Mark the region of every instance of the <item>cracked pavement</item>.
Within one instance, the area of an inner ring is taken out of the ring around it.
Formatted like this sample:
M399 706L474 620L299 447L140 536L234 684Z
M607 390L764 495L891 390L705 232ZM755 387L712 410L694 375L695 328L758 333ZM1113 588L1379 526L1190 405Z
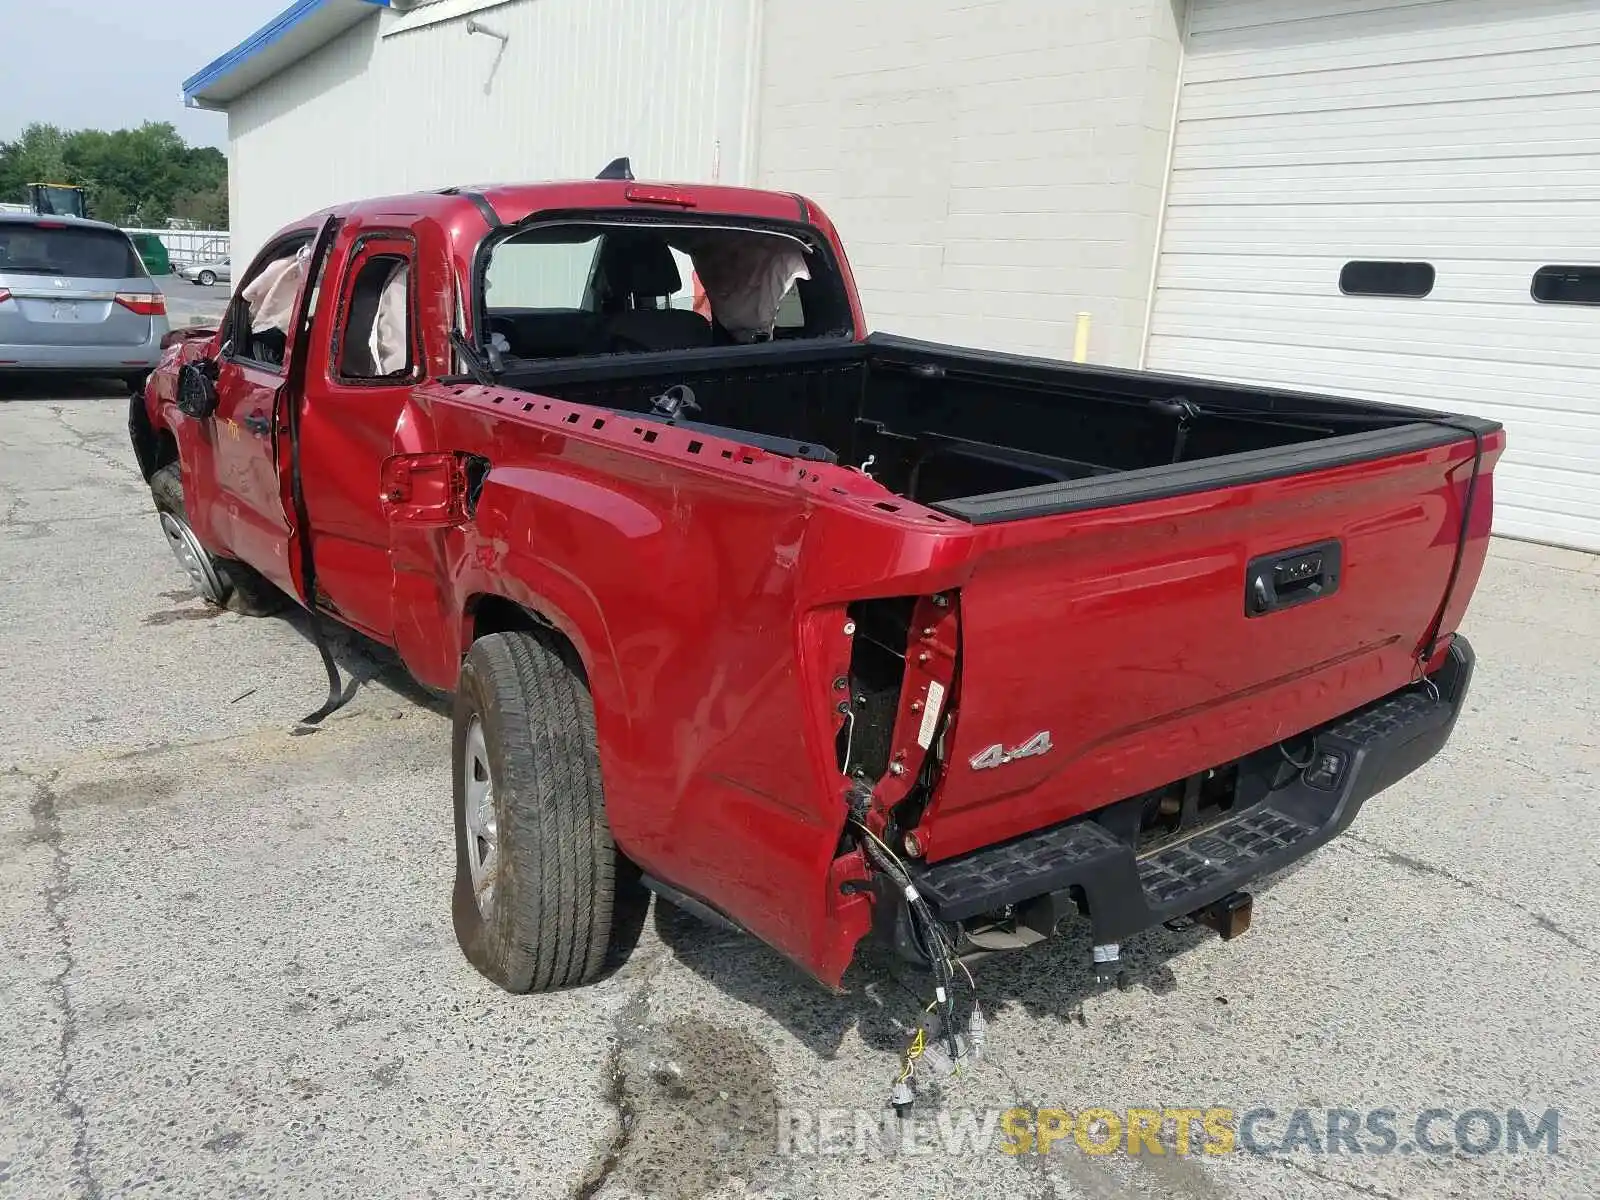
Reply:
M296 720L321 702L325 679L302 620L216 614L193 599L166 551L127 445L123 397L59 384L0 386L0 686L9 719L0 725L0 1197L245 1196L1001 1196L1111 1198L1570 1196L1599 1194L1600 819L1600 560L1579 554L1499 541L1466 626L1481 656L1472 698L1444 755L1370 805L1350 834L1258 892L1253 931L1229 945L1199 931L1150 933L1129 944L1130 990L1095 992L1076 943L981 965L990 1057L973 1076L940 1089L946 1111L1026 1106L1467 1109L1560 1109L1559 1154L1088 1156L1062 1142L1051 1155L777 1155L775 1108L881 1110L906 1027L927 997L918 976L868 954L833 997L752 941L661 908L629 964L598 987L515 999L488 986L462 960L451 937L448 718L377 647L340 637L338 658L362 682L354 701L311 736L295 736Z

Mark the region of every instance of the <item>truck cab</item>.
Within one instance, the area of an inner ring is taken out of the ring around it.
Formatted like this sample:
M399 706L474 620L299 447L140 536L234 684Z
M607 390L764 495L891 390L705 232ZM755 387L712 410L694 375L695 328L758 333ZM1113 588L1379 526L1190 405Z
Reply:
M28 185L29 201L32 210L35 214L43 216L73 217L81 219L87 218L86 193L83 188L64 184L34 183Z

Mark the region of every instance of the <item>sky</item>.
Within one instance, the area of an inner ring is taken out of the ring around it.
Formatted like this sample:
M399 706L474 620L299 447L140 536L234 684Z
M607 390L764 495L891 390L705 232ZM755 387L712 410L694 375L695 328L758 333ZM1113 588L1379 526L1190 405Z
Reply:
M0 140L10 140L36 120L69 128L132 128L146 121L170 121L190 143L226 148L226 116L184 108L181 99L181 82L230 49L289 5L290 0L0 0Z

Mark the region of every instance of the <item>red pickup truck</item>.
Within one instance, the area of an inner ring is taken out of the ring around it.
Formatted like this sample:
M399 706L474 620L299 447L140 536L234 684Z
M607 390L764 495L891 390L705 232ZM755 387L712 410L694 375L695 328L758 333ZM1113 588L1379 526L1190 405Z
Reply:
M422 193L338 206L283 229L245 271L220 329L179 333L131 409L131 439L169 542L207 600L259 612L280 595L394 648L417 681L454 696L455 923L464 952L491 980L519 993L595 980L637 937L649 891L754 934L831 986L869 931L943 970L1070 929L1108 972L1123 938L1163 921L1195 916L1231 934L1249 917L1243 888L1343 831L1366 801L1436 753L1452 731L1475 661L1456 629L1484 562L1502 428L1485 420L1340 398L1055 362L868 334L842 244L816 203L780 192L643 183L623 178Z

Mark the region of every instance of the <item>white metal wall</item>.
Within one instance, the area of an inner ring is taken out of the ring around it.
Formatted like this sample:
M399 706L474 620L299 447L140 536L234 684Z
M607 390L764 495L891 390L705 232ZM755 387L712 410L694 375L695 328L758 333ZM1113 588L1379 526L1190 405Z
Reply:
M1529 293L1532 274L1540 266L1600 264L1600 4L1588 0L1194 0L1148 359L1150 367L1247 380L1269 380L1490 416L1506 423L1511 447L1497 471L1497 532L1600 550L1600 308L1535 304ZM1426 261L1438 272L1434 291L1423 299L1341 295L1342 264L1359 259Z
M762 7L757 173L760 184L805 192L827 208L844 236L873 327L973 345L1060 356L1071 354L1076 312L1092 312L1091 360L1133 366L1142 342L1179 61L1178 0L766 0Z
M628 154L641 178L733 182L744 153L750 3L740 0L516 0L476 13L483 24L509 36L505 45L485 34L468 35L466 15L396 33L407 17L378 14L229 105L231 153L230 200L236 254L245 262L278 227L311 211L344 200L455 184L591 177L614 156Z

